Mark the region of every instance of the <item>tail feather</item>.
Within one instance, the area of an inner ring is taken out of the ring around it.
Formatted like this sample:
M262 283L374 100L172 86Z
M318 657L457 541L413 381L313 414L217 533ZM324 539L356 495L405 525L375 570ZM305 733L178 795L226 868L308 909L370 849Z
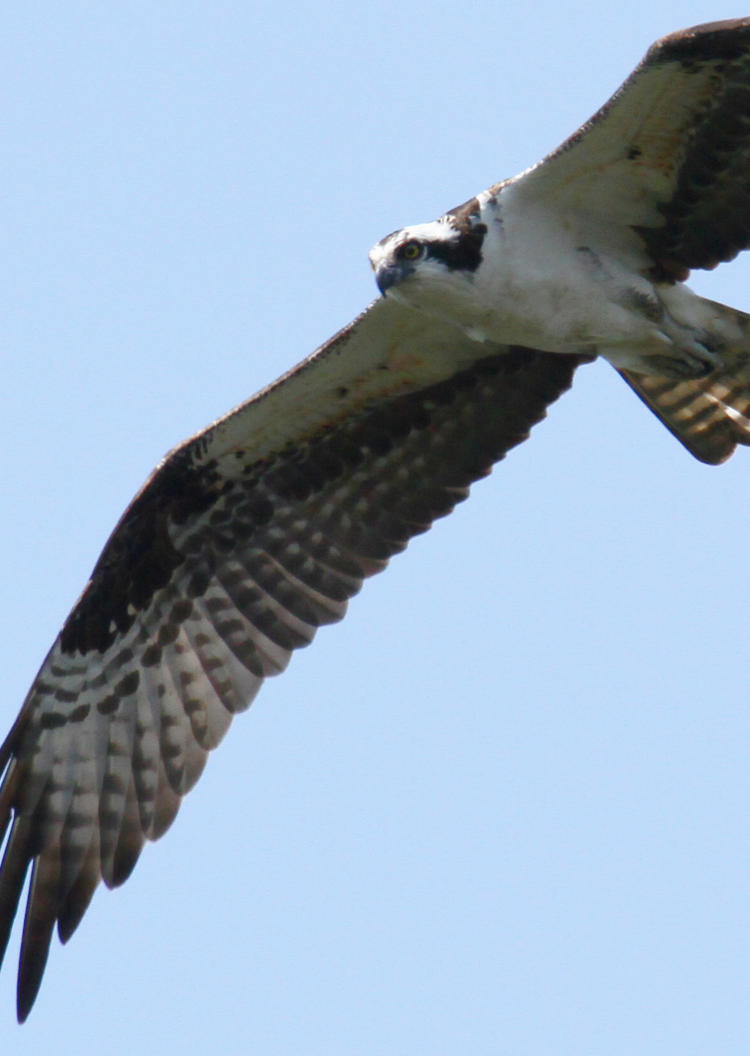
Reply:
M703 377L680 380L626 370L619 371L622 377L679 441L699 460L708 464L718 464L729 458L738 444L750 446L750 315L722 305L703 301L715 311L718 335L731 335L729 343L721 347L722 367Z

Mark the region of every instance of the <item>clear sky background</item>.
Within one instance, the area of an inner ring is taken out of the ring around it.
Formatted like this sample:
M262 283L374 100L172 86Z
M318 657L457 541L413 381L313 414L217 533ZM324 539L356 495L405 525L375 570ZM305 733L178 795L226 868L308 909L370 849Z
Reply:
M40 998L24 1029L13 1019L18 932L0 978L0 1051L18 1056L176 1052L285 1056L495 1054L514 1056L687 1056L745 1053L750 1032L750 733L748 657L750 451L717 470L693 462L604 363L586 369L541 427L462 506L365 587L342 625L324 630L235 724L165 839L146 849L130 881L115 894L101 890L67 949L54 944ZM2 35L2 379L0 388L3 726L9 728L36 670L123 508L165 450L274 378L346 323L375 296L366 250L388 230L435 216L550 151L608 98L657 36L690 24L743 13L709 2L403 3L79 3L6 5ZM750 266L741 260L693 284L716 298L750 309Z

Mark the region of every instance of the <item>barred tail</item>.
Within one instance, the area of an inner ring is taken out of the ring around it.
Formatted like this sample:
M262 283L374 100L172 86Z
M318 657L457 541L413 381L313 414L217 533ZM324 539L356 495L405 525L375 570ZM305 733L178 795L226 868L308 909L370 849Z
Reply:
M718 465L730 456L738 444L750 445L750 315L714 302L704 301L716 312L717 332L722 346L719 350L724 366L704 377L682 380L638 373L631 370L619 370L620 375L680 442L701 462Z

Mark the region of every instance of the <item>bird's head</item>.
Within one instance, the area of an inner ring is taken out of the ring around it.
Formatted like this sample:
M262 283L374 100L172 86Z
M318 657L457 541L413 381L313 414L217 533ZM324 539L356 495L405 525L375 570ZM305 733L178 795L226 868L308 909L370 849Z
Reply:
M482 261L482 245L487 229L485 224L479 222L478 208L469 209L477 200L432 222L403 228L388 235L375 245L369 255L378 287L383 295L390 293L402 300L422 299L418 290L434 289L439 290L446 280L454 280L457 275L472 276Z

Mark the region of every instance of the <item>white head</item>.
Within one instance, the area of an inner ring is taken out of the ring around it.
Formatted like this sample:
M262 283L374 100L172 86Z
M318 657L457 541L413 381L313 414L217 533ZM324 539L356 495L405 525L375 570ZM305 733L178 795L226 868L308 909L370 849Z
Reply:
M482 245L487 228L479 219L479 204L475 198L471 201L435 221L407 227L390 234L375 245L369 255L378 287L383 295L391 293L399 299L411 302L422 300L419 291L426 292L426 288L438 290L447 280L454 286L457 275L472 276L482 261Z

